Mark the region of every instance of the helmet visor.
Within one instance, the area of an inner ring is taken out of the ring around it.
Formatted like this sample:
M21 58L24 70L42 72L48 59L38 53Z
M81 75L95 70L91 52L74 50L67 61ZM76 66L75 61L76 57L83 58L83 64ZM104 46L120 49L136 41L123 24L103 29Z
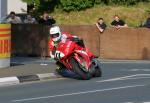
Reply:
M55 38L59 37L59 33L54 33L56 34L51 34L52 39L53 38Z

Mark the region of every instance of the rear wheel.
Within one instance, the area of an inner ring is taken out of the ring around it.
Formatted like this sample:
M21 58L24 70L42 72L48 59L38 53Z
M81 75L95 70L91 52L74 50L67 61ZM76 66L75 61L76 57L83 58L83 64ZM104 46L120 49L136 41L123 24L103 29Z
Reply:
M92 77L91 76L89 72L87 72L83 71L79 63L73 58L70 59L70 64L71 64L73 69L75 73L76 73L81 77L78 79L88 80Z

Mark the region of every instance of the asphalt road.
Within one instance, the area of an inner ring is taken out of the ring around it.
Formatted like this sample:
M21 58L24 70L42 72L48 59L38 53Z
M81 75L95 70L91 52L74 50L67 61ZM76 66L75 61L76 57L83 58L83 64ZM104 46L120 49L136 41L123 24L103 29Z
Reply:
M90 80L86 80L62 79L52 80L36 82L20 84L21 85L13 85L4 87L0 87L0 103L150 103L150 62L140 61L142 62L138 62L134 61L136 62L102 62L102 66L103 76L100 78L94 78Z

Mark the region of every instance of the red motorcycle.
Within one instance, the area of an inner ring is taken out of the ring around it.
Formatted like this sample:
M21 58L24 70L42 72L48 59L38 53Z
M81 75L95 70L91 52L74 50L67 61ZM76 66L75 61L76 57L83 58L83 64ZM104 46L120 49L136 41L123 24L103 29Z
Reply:
M97 59L95 59L91 60L91 59L88 52L86 51L84 47L79 46L77 42L73 41L69 40L71 39L67 39L64 41L60 41L58 45L57 46L55 54L55 58L57 58L59 62L63 64L66 68L67 69L72 71L76 73L83 79L87 80L94 76L95 77L100 77L101 75L101 70L100 65L97 61ZM92 73L92 69L93 67L95 71L93 72Z

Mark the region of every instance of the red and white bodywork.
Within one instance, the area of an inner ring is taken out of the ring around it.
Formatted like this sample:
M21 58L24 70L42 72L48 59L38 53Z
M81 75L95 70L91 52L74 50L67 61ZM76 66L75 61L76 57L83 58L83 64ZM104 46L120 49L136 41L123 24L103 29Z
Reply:
M90 58L92 56L91 53L86 50L87 49L78 45L73 41L72 42L69 38L73 36L68 34L63 34L61 40L57 45L56 48L52 40L50 38L49 44L50 56L55 59L56 59L67 67L65 68L70 70L72 69L72 65L69 62L70 58L74 58L84 69L84 71L88 72L90 68L91 63ZM55 47L56 50L54 55L52 55L52 51Z

